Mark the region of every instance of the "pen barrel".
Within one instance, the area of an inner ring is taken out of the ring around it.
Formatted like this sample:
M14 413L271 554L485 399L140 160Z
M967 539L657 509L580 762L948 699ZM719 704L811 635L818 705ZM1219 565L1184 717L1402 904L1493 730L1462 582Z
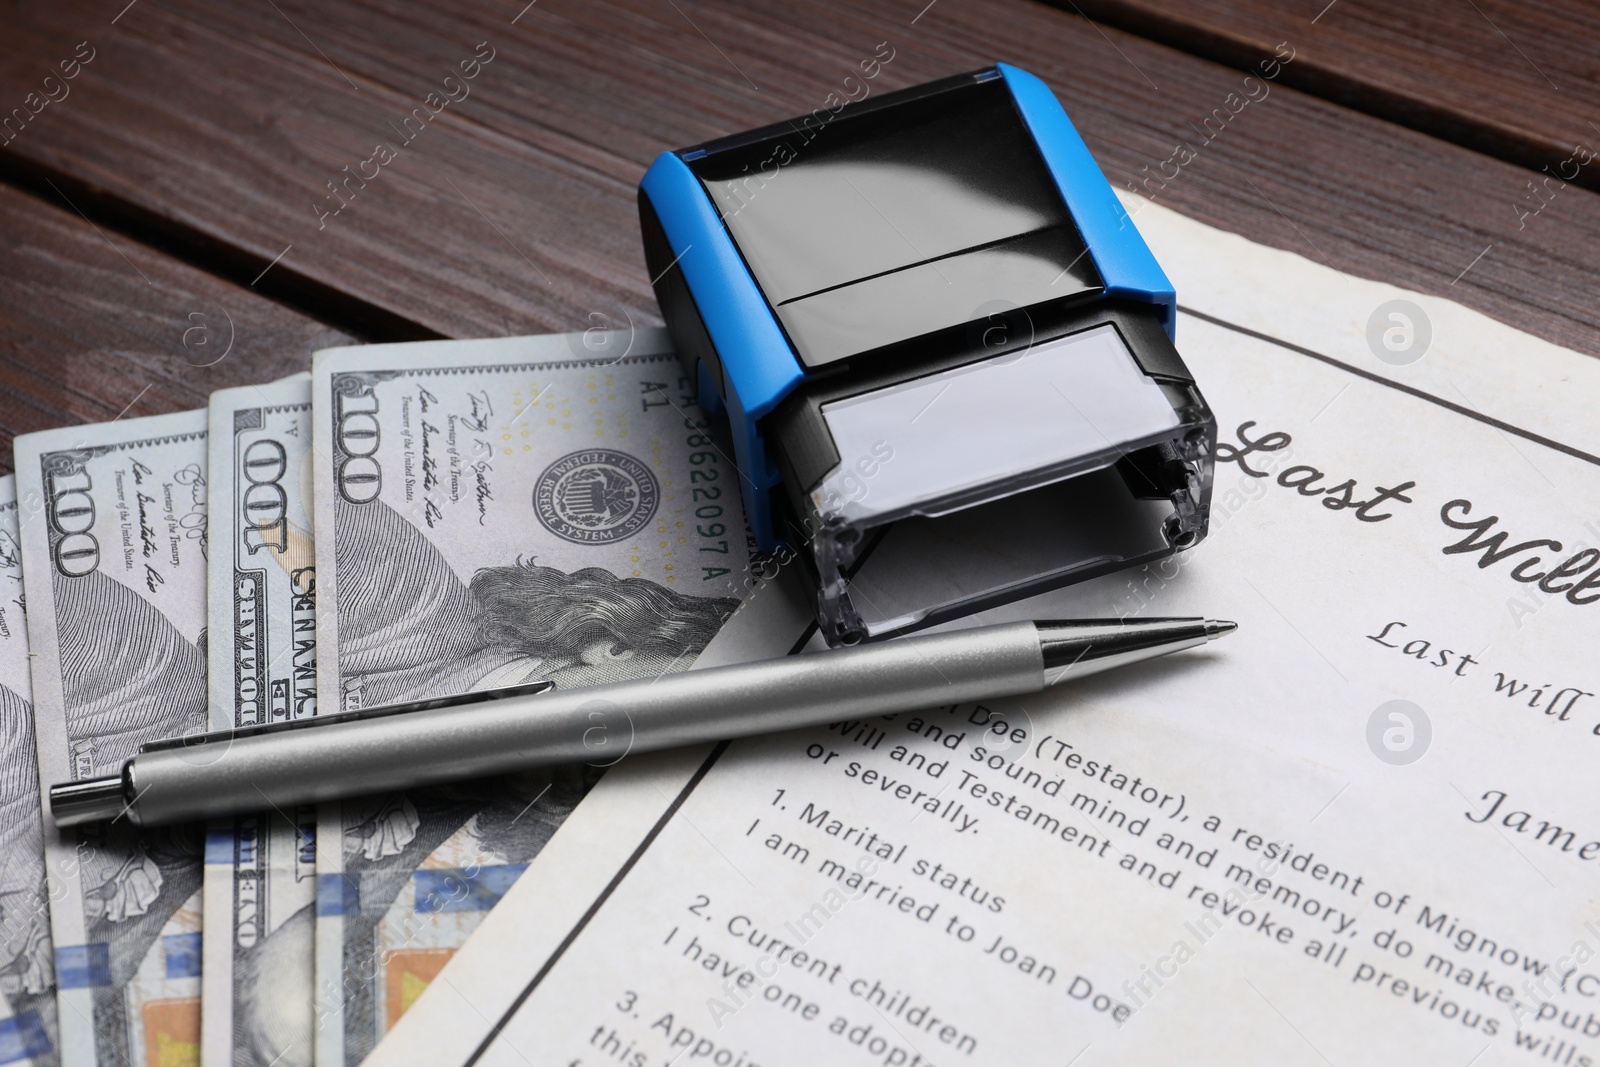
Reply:
M912 637L860 648L664 675L656 679L492 701L249 736L141 753L128 764L127 796L137 798L130 815L141 825L157 825L399 790L562 764L611 765L629 754L818 725L829 722L1039 691L1045 683L1038 631L1030 621L952 633Z

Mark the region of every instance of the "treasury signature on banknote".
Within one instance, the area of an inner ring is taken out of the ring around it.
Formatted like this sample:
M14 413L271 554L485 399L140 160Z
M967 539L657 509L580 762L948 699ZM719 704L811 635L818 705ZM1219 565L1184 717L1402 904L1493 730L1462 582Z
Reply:
M16 439L17 478L40 778L49 783L115 774L142 743L204 730L207 704L205 656L207 496L206 412L198 411L28 434ZM201 914L201 834L188 826L143 831L123 821L77 831L46 830L46 859L55 950L62 1062L70 1067L165 1064L197 1056L200 1026Z
M314 373L319 707L346 710L538 681L574 688L687 668L738 603L749 553L736 470L714 442L664 330L342 348L317 353ZM319 814L316 923L317 1064L356 1064L411 1004L531 860L597 777L598 768L569 768L326 805Z
M278 382L219 391L210 397L210 490L208 622L210 730L226 730L316 715L316 579L311 513L311 387L309 373ZM315 809L273 810L212 823L205 843L202 1047L206 1065L309 1067L312 1061L313 906L315 897Z

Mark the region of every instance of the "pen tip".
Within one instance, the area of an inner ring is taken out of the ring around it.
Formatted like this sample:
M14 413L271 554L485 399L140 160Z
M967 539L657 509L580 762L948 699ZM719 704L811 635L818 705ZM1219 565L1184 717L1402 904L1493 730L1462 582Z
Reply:
M1215 640L1237 629L1237 622L1222 620L1206 620L1205 625L1208 641Z

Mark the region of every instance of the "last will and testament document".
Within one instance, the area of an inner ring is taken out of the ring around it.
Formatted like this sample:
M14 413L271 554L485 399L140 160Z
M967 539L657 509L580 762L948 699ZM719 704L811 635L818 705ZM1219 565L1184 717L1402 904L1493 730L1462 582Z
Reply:
M1600 463L1595 441L1600 365L1443 301L1353 278L1145 205L1128 205L1185 299L1178 340L1220 422L1211 537L1187 555L989 612L964 624L1024 617L1206 615L1240 622L1226 641L1034 697L928 709L683 752L625 759L612 770L376 1051L373 1064L872 1064L1318 1063L1600 1064L1600 796L1593 787L1600 736ZM761 585L697 664L788 653L808 639L809 613L782 580ZM1005 551L1000 530L971 554Z

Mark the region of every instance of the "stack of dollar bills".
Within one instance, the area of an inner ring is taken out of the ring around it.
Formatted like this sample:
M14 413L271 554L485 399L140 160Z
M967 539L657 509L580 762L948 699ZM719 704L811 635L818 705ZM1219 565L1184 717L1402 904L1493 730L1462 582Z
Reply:
M543 680L568 689L686 668L736 606L750 570L737 470L714 442L664 331L348 347L315 353L311 374L212 394L209 409L51 430L17 438L14 475L0 481L0 1049L1 1064L354 1066L378 1043L528 865L601 772L577 766L289 810L275 808L210 826L55 828L41 799L52 784L114 774L144 742Z

